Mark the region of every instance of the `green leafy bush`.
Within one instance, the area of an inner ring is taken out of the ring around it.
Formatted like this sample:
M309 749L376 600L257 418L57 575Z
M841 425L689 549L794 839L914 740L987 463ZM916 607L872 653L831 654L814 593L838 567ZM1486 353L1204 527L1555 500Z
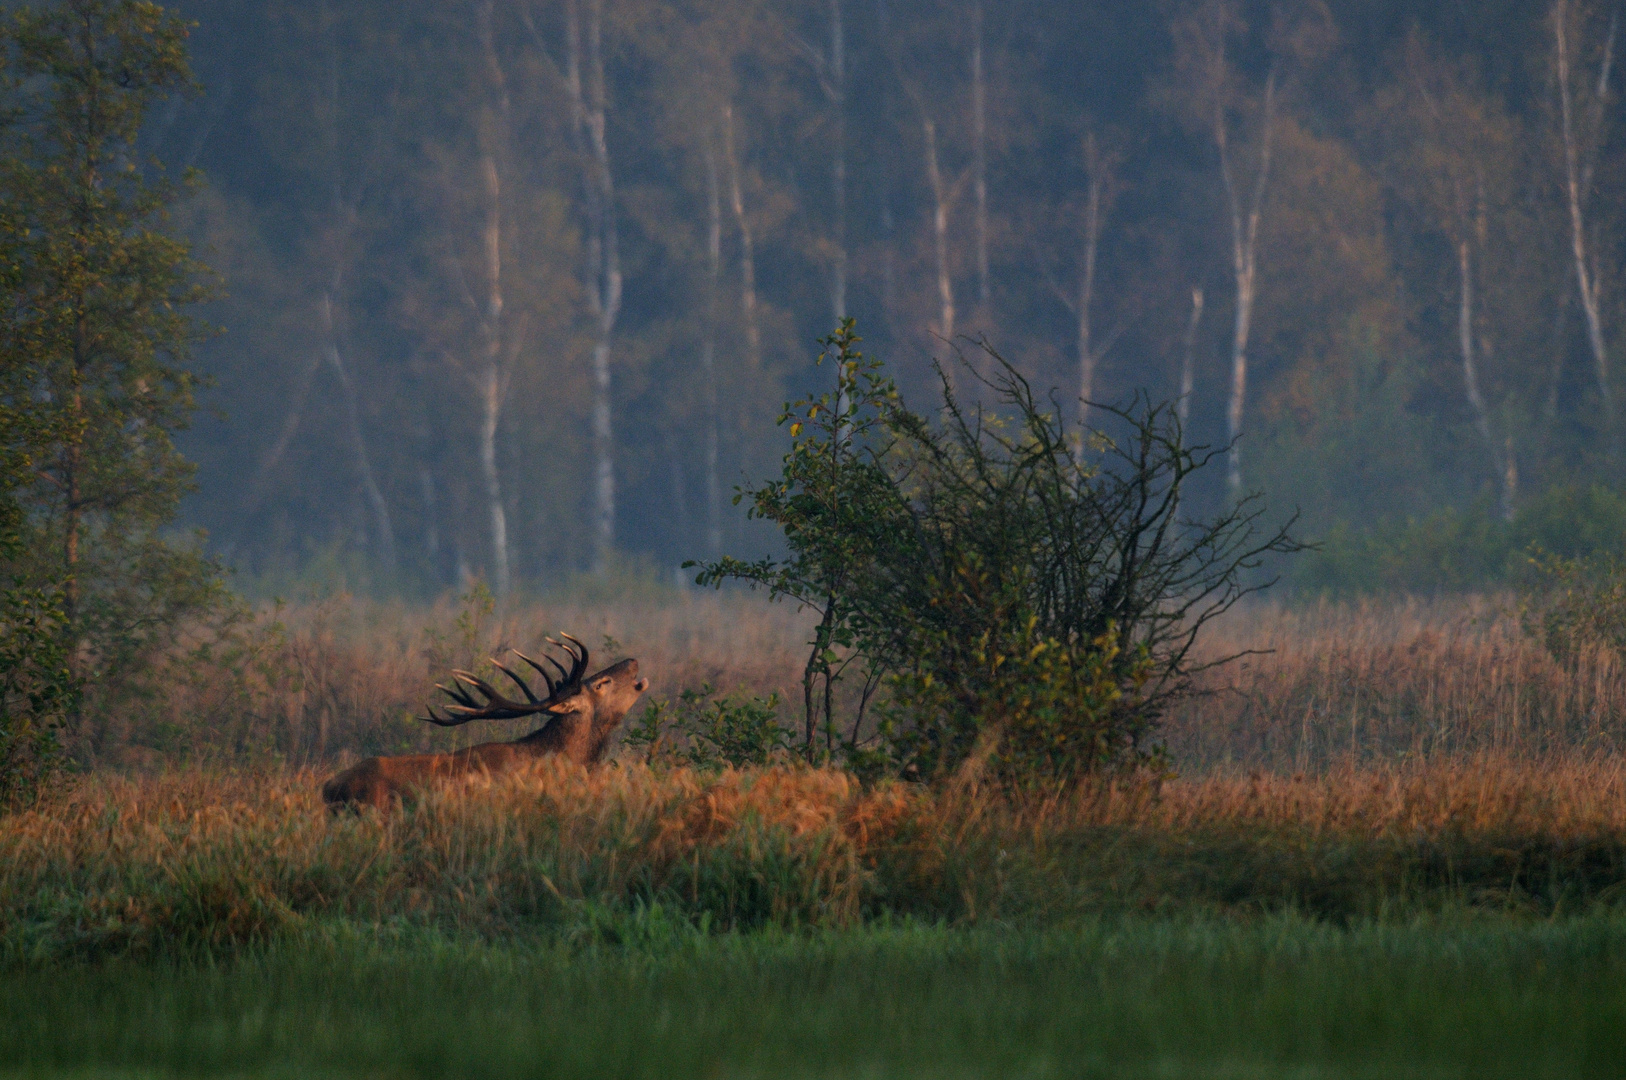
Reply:
M1526 633L1541 642L1560 663L1574 663L1586 650L1604 648L1626 657L1626 563L1612 555L1588 559L1542 555L1530 560L1539 576L1536 584L1526 589L1521 601L1521 620Z
M31 586L21 578L14 578L10 587L0 591L0 811L31 805L66 764L60 735L78 703L80 689L69 668L69 651L63 631L62 596L59 590Z
M641 750L646 760L680 762L703 768L727 765L737 768L768 764L788 754L790 734L777 717L780 701L776 693L765 698L748 695L729 695L719 698L711 684L681 691L675 703L655 697L628 731L625 742L636 750Z
M1173 408L1138 401L1132 410L1098 410L1123 436L1069 432L1017 371L990 349L988 378L963 365L990 405L967 406L943 371L937 421L906 409L879 362L862 354L850 319L824 345L837 370L837 387L784 410L792 441L780 479L745 492L751 515L779 525L791 554L783 560L722 560L704 567L697 580L711 585L734 578L813 608L820 616L804 675L804 750L808 757L844 755L860 771L935 777L983 761L1013 783L1065 781L1109 765L1146 760L1157 721L1168 704L1193 690L1193 644L1205 624L1266 582L1252 575L1264 556L1298 549L1284 529L1267 528L1257 499L1245 498L1206 522L1181 514L1184 484L1218 453L1186 446ZM850 715L837 722L835 684L850 672L862 678ZM882 684L889 696L875 723L866 726L866 710Z

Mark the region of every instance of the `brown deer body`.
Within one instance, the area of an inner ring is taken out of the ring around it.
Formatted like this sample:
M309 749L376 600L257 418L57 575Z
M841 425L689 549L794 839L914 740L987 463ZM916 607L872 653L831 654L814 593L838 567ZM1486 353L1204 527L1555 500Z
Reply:
M589 651L566 634L557 643L571 655L569 670L548 657L561 676L557 682L535 661L518 653L542 678L550 691L546 698L537 698L521 677L499 663L492 663L525 694L525 701L512 700L470 672L454 671L454 685L437 687L453 700L444 718L431 707L425 721L442 726L454 726L480 719L513 719L530 715L544 715L548 718L540 729L513 741L486 743L451 753L369 758L334 776L323 785L322 795L331 810L369 805L383 809L412 791L434 783L475 774L497 774L517 770L542 757L556 755L585 766L599 761L620 723L649 683L638 675L638 661L628 658L584 679Z

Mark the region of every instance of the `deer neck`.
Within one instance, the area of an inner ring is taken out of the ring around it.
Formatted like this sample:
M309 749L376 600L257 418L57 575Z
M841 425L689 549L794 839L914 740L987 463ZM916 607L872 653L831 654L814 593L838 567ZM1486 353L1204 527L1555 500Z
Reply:
M514 745L536 756L559 754L585 762L591 760L594 740L592 716L572 713L555 717L539 729L515 741Z

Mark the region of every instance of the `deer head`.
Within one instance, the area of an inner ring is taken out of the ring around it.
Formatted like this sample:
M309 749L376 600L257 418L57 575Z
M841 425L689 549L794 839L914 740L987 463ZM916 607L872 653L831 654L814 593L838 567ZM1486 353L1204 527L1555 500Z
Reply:
M514 719L535 715L547 718L543 727L516 742L533 746L541 752L563 752L586 763L597 760L618 725L648 685L648 680L639 677L638 661L626 659L585 678L590 653L580 641L562 632L559 640L546 639L571 657L568 669L548 654L543 657L556 671L557 679L537 661L515 650L515 655L541 677L549 693L540 699L521 675L493 658L492 664L518 688L525 700L513 700L471 671L453 670L453 684L436 686L453 701L444 707L444 717L431 706L423 720L441 726L456 726L480 719Z

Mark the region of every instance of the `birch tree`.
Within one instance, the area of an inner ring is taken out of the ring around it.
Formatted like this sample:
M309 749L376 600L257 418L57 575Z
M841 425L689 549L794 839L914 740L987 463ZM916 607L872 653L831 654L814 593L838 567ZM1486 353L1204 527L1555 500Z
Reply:
M745 336L746 360L752 371L760 370L762 363L762 348L756 284L755 239L745 201L739 158L736 147L735 111L732 102L725 101L722 107L721 123L724 158L728 174L730 204L738 233L740 253L741 317Z
M578 0L567 0L565 83L571 106L572 129L582 167L586 236L585 295L595 334L592 352L593 534L593 571L601 575L607 571L616 540L616 474L612 408L612 344L623 298L615 186L607 140L608 100L603 53L603 0L586 0L585 29Z
M1422 218L1445 238L1453 255L1455 283L1454 343L1461 374L1463 397L1482 445L1486 473L1495 478L1502 517L1511 521L1515 509L1517 472L1511 449L1512 432L1498 431L1490 402L1492 387L1485 363L1490 351L1494 314L1486 309L1486 280L1492 265L1517 265L1517 260L1496 259L1491 245L1508 234L1504 220L1515 197L1510 172L1517 167L1519 137L1508 114L1463 67L1435 56L1417 32L1406 41L1398 84L1378 94L1379 123L1393 141L1389 172L1400 193L1419 207Z
M1618 10L1611 14L1596 65L1596 76L1584 69L1591 20L1569 0L1557 0L1549 10L1548 23L1552 37L1551 68L1557 90L1562 187L1569 220L1570 245L1576 283L1603 411L1602 424L1607 450L1612 463L1620 458L1620 440L1604 323L1603 286L1597 239L1588 229L1597 160L1604 143L1613 59L1619 20Z
M1182 110L1197 123L1204 123L1217 155L1226 224L1228 228L1234 299L1234 315L1230 353L1230 379L1226 414L1229 449L1227 483L1233 497L1240 494L1242 483L1240 438L1245 417L1249 370L1248 347L1254 319L1260 227L1269 182L1276 125L1278 67L1273 60L1258 92L1253 92L1231 58L1231 44L1248 29L1234 0L1202 0L1174 22L1175 45L1175 77L1183 86L1177 92ZM1239 147L1236 136L1239 129L1248 135Z
M502 178L498 158L499 150L512 136L511 100L506 75L497 51L493 0L481 0L476 5L475 20L486 99L479 118L478 167L484 211L479 244L481 296L467 295L479 326L479 359L474 376L480 412L479 455L492 543L494 590L499 600L506 598L512 582L506 512L497 451L497 437L511 377L510 364L517 347L508 337L504 295L503 260Z

